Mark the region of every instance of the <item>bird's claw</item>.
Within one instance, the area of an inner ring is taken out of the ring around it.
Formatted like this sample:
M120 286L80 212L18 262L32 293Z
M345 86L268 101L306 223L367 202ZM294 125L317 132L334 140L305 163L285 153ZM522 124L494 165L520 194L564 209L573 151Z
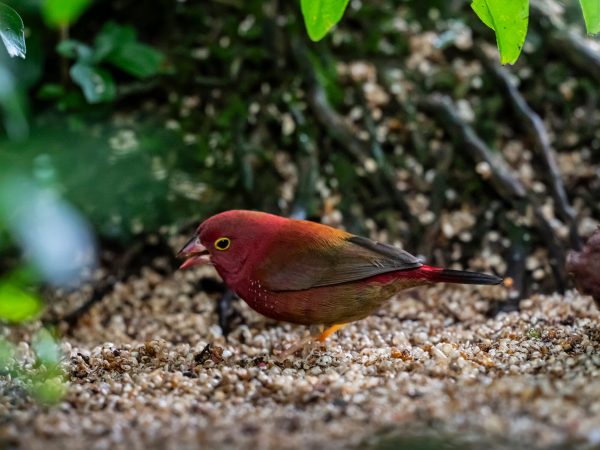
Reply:
M280 352L276 357L280 363L291 357L298 351L302 350L302 358L305 359L309 357L315 350L323 345L315 336L308 336L293 344L287 349Z

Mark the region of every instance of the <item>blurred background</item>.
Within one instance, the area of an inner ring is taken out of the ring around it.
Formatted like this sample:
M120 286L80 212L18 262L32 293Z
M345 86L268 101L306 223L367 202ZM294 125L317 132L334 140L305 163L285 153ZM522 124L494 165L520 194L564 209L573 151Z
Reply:
M396 244L437 264L509 275L514 281L511 296L516 300L531 292L562 290L570 284L563 263L567 249L578 248L597 226L600 206L599 41L585 37L585 25L577 2L532 2L528 37L516 65L500 67L493 32L480 22L466 1L351 1L341 24L319 43L310 42L298 6L295 2L218 0L204 2L156 0L147 8L132 0L93 2L89 0L3 0L24 18L27 58L11 58L3 48L0 52L0 260L1 285L20 292L20 300L6 309L22 308L15 321L35 312L46 287L71 286L92 276L99 264L112 273L123 268L116 260L138 261L141 254L172 254L169 238L190 232L202 218L226 209L246 208L317 220Z

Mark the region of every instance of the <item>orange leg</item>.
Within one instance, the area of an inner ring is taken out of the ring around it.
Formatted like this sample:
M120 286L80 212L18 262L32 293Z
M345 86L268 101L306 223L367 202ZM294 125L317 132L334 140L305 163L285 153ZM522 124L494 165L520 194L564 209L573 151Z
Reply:
M317 339L320 343L324 343L329 336L330 336L340 329L347 325L347 324L343 323L341 324L336 324L331 326L327 328L319 335Z
M338 330L344 327L347 324L336 324L325 329L317 336L311 333L311 335L301 340L286 350L281 353L277 358L281 361L292 355L297 351L302 349L306 350L307 346L309 347L317 342L321 344L325 342L327 338L333 334ZM316 330L312 330L313 333Z

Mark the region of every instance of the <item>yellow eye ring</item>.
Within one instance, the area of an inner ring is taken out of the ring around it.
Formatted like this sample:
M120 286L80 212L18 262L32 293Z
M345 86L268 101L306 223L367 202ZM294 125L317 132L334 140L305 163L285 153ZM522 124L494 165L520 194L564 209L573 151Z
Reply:
M227 250L230 246L231 245L231 241L229 238L225 237L219 237L214 243L214 247L218 250L223 251Z

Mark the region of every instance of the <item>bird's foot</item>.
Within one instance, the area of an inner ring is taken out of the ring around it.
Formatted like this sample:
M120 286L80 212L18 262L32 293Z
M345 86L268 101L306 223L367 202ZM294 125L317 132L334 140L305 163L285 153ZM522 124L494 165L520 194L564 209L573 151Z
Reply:
M280 353L277 357L281 362L295 354L299 350L303 350L303 358L307 358L315 350L320 347L325 346L326 339L347 324L337 324L332 326L331 326L324 329L311 327L311 334Z
M306 358L317 348L322 344L315 336L308 336L295 343L290 347L277 355L277 359L282 362L294 355L298 351L302 350L302 357Z
M324 343L325 342L327 338L346 325L345 323L340 323L342 324L336 324L329 327L323 330L317 338L320 343Z

